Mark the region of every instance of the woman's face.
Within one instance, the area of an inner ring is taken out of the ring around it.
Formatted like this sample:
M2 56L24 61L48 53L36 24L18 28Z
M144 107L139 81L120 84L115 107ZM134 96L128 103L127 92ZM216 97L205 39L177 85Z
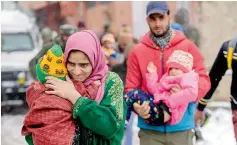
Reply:
M87 55L80 51L74 51L70 53L67 62L67 69L69 73L72 78L72 79L76 80L80 82L84 82L91 74L93 69L92 68L92 64L90 62L89 57L88 59Z

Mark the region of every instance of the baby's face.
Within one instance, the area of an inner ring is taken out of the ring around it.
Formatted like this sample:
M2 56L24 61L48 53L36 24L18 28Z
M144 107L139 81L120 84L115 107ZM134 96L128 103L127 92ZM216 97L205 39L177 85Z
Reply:
M114 45L115 44L110 41L104 41L103 46L108 49L113 49Z
M181 69L175 68L171 68L169 72L170 77L171 76L175 76L182 75L184 73Z

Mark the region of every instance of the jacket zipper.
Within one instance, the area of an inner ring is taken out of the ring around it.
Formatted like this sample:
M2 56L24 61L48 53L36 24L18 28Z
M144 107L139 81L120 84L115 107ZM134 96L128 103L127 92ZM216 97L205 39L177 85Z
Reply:
M165 72L164 67L164 48L161 48L161 58L162 72L162 76Z
M161 62L162 70L162 74L163 76L165 72L164 67L165 63L164 65L164 48L160 48L161 50ZM164 125L164 133L166 133L166 122Z

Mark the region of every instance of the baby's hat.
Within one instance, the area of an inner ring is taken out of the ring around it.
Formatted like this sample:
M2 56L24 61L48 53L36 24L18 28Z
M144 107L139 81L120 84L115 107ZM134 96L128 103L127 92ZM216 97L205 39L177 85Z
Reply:
M62 80L66 80L67 70L64 63L64 55L62 49L60 45L55 44L52 48L50 48L44 56L39 59L36 65L36 73L39 80L40 81L43 83L47 82L46 81L45 77L48 76L53 76L58 78Z
M169 58L168 61L168 70L170 70L170 68L177 68L183 70L185 73L191 71L193 67L193 58L192 54L189 53L181 50L175 50Z

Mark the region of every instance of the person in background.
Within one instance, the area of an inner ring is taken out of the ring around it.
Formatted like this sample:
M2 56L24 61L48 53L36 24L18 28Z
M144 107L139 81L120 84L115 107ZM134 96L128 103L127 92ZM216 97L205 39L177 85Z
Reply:
M110 31L111 27L111 24L109 23L105 23L107 24L104 24L103 30L104 29L101 35L99 35L100 43L102 39L102 37L106 34L111 33L111 29Z
M196 123L202 124L203 118L204 116L203 111L209 101L212 97L222 78L225 74L228 69L232 69L232 73L231 92L231 100L232 120L234 129L234 133L236 141L237 141L237 88L236 90L237 82L237 36L236 36L229 40L223 43L215 60L209 73L209 75L211 82L211 88L208 93L203 97L205 98L200 99L198 105L197 110L195 115L195 119Z
M55 31L54 32L53 30L52 35L54 41L58 36L58 33Z
M197 28L196 28L190 24L189 19L189 11L185 8L181 8L175 13L174 17L174 21L182 26L182 27L184 31L185 36L192 41L199 47L200 45L200 33Z
M35 67L39 58L40 58L54 45L53 38L53 31L48 27L46 27L42 29L41 34L42 32L43 44L43 48L37 53L35 57L33 57L29 63L29 68L31 75L34 80L37 80L37 77Z
M86 26L84 21L79 21L77 26L79 31L86 30Z
M60 45L63 49L63 51L64 51L67 40L70 36L78 31L78 28L70 24L64 24L60 26L59 35L55 40L55 43Z
M125 133L123 139L123 145L137 145L137 142L139 142L138 134L139 128L137 127L137 123L138 117L136 113L132 112L131 115L130 120L128 121L126 121ZM130 42L124 52L124 55L125 59L123 63L116 65L112 67L111 71L117 73L123 82L124 86L125 86L126 79L127 67L127 62L128 56L133 47L138 43L131 42L131 44ZM138 39L137 41L134 42L138 42Z
M102 41L102 52L103 52L105 56L106 64L110 67L114 66L114 65L118 64L118 61L116 59L116 51L113 49L115 44L115 39L113 34L109 33L107 34L105 34L102 38L101 43Z
M115 48L116 54L117 52L117 56L116 58L119 62L121 64L123 63L125 59L124 54L125 49L127 48L128 44L132 43L134 41L133 38L133 37L130 26L126 25L123 25L120 31L119 32L117 46Z
M112 67L111 71L114 72L116 72L120 77L123 82L124 86L125 86L126 79L127 67L127 63L128 55L133 47L135 46L135 43L134 42L130 42L132 43L128 44L127 48L125 48L124 55L125 58L123 63L119 64L116 65Z

